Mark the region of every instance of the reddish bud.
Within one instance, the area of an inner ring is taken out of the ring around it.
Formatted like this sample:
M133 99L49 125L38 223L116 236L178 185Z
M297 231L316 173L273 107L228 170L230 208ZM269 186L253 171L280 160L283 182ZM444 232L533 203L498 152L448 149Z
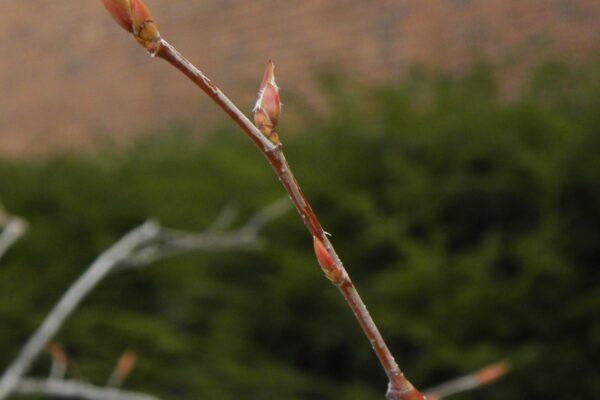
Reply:
M113 17L124 29L133 34L137 41L143 46L150 51L155 49L156 43L160 37L158 30L151 16L149 11L142 0L102 0L105 7Z
M131 33L133 33L133 22L131 12L131 5L129 0L102 0L102 2L106 8L118 24L122 26L126 30Z
M115 370L115 375L122 381L126 379L134 368L136 364L137 360L137 355L131 351L127 351L122 354L117 363Z
M262 104L262 108L268 116L272 123L275 128L278 122L281 109L281 104L280 100L277 85L276 87L273 80L273 83L268 83L265 88L263 93Z
M262 133L274 143L279 143L279 139L275 131L279 118L281 110L281 103L279 95L279 89L275 81L274 70L274 63L270 60L265 72L259 89L258 98L254 108L255 120L255 124Z
M508 372L509 368L508 364L504 363L505 362L501 362L496 364L491 365L483 369L476 373L476 377L477 381L481 384L486 384L495 381Z
M334 266L334 261L333 259L320 239L314 237L314 250L318 261L322 269L327 270L331 270Z
M344 274L339 266L335 262L333 258L330 254L321 240L315 237L313 242L315 254L318 261L327 278L336 285L341 285L344 280Z
M67 362L68 362L68 358L66 353L61 345L55 342L50 342L47 347L47 351L54 362L61 365L66 366Z
M143 0L130 0L131 4L131 12L133 23L133 31L139 43L147 48L160 38L157 28L148 9L142 1Z
M265 110L261 109L254 109L254 120L255 124L261 132L270 140L275 143L279 143L279 138L275 131L270 119Z

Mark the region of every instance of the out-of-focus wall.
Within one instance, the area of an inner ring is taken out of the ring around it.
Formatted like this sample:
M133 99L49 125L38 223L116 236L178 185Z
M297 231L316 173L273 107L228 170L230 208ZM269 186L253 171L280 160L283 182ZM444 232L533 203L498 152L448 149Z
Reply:
M454 0L433 1L413 0L315 0L293 1L259 0L146 0L164 36L209 74L220 86L249 110L266 61L271 57L276 61L279 84L287 94L299 95L311 87L311 72L324 65L342 68L363 81L380 81L398 76L410 66L418 62L443 71L461 71L474 60L484 59L499 67L507 86L518 87L518 82L529 66L557 57L573 62L580 62L597 55L600 50L600 2L593 0ZM217 109L164 63L150 60L107 15L99 1L50 0L4 1L0 5L3 22L0 26L0 89L0 153L8 155L30 154L60 148L77 149L107 135L117 139L151 128L159 128L179 120L189 121L200 126L208 125Z

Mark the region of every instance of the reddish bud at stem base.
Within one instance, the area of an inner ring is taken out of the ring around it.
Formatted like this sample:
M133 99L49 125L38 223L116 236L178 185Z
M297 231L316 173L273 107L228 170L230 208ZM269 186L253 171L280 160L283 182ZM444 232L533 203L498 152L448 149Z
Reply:
M334 260L327 250L325 246L320 239L314 237L314 242L313 242L315 254L318 261L327 278L334 284L337 286L341 285L344 281L344 276L343 272L340 267L336 264Z

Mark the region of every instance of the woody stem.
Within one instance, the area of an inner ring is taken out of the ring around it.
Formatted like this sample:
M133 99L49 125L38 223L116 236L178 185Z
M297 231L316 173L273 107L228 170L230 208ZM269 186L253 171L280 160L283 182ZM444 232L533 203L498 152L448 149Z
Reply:
M311 235L321 241L334 261L334 267L342 278L338 281L334 282L351 308L363 331L369 340L389 380L387 396L388 400L424 400L424 396L404 377L379 331L346 271L340 259L326 235L317 217L303 193L292 172L283 152L283 145L270 142L256 127L223 93L215 84L165 40L161 38L152 53L168 62L184 74L209 96L216 104L220 106L254 143L267 159L281 182Z

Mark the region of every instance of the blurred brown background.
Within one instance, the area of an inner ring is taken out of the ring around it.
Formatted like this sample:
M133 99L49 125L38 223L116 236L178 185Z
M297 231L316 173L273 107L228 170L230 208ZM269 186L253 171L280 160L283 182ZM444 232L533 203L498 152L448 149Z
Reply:
M312 73L321 66L336 66L367 82L395 78L412 65L423 63L432 68L445 71L459 71L476 60L484 60L496 66L508 91L516 90L528 67L543 60L557 58L577 63L600 51L600 0L455 0L433 1L411 0L307 0L298 2L269 0L191 0L183 1L147 0L163 34L246 109L250 107L266 61L271 58L275 59L283 95L304 93L311 87ZM178 121L190 121L198 126L209 125L216 110L199 92L162 62L154 62L110 19L99 1L53 0L2 1L0 6L4 24L0 25L0 85L3 95L0 99L0 152L5 155L17 156L59 149L79 149L104 137L119 140L147 129L159 129Z

